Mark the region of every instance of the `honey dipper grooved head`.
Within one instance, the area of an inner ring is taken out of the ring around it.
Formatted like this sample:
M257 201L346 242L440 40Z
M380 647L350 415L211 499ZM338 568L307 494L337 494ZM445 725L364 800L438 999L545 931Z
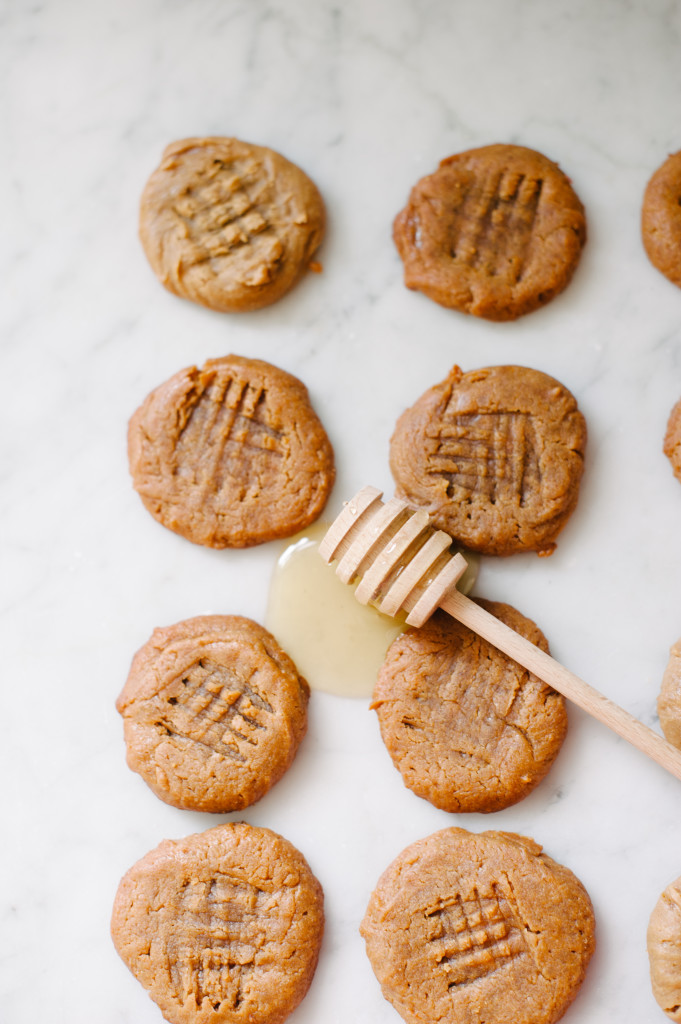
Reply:
M403 501L394 498L384 505L381 501L382 492L372 487L365 487L347 503L320 544L319 553L327 562L338 561L336 573L343 582L349 583L357 577L361 578L355 596L363 603L372 603L384 614L394 615L402 609L408 612L406 623L416 626L422 625L465 572L467 564L462 555L450 552L451 538L443 532L434 530L426 513L412 509Z

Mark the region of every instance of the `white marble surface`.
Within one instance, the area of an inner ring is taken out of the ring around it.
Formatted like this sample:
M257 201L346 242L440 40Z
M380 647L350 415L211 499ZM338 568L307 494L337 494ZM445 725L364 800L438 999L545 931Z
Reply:
M681 489L660 449L667 415L681 392L681 294L650 266L640 245L638 219L644 182L667 153L681 147L681 7L664 0L466 0L315 0L120 0L116 3L5 2L1 15L3 228L0 321L3 672L0 1019L7 1024L154 1024L161 1014L119 960L109 939L109 912L118 879L130 864L164 837L188 834L221 820L163 806L125 766L121 724L113 706L133 653L155 626L203 612L238 612L262 620L276 545L239 553L198 548L163 529L146 513L128 481L125 421L150 389L181 367L232 351L267 359L304 378L335 446L339 469L332 510L367 481L391 491L386 448L399 411L450 369L516 362L550 372L576 393L591 433L580 504L551 559L484 560L477 594L511 601L541 624L558 659L651 725L669 645L681 634ZM356 928L377 875L407 842L447 825L515 830L532 836L583 879L596 905L599 944L582 991L565 1019L576 1024L663 1020L650 992L645 944L646 920L661 889L681 872L681 783L575 710L564 749L546 781L524 803L490 816L448 816L408 793L389 761L366 703L314 694L308 737L289 775L243 818L281 831L303 850L326 889L328 926L317 976L291 1024L394 1024L398 1019L373 978ZM193 134L232 134L279 149L307 170L326 197L330 220L321 276L312 275L275 307L236 318L209 312L165 293L149 270L135 235L138 195L167 141ZM452 313L405 289L389 229L412 184L451 152L498 140L540 148L565 168L587 208L590 238L572 286L551 305L515 323L495 325Z

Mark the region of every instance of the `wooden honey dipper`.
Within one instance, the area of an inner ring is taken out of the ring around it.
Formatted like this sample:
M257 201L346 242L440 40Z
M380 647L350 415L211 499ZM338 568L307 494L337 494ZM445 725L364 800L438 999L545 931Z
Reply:
M347 502L319 545L319 554L328 563L337 562L336 573L345 584L361 577L354 595L362 604L370 603L383 613L392 616L403 610L408 624L418 627L439 607L469 628L636 747L681 780L681 752L648 727L572 673L547 654L456 589L456 584L468 566L461 553L451 553L452 537L432 526L428 514L394 498L383 504L382 491L366 486Z

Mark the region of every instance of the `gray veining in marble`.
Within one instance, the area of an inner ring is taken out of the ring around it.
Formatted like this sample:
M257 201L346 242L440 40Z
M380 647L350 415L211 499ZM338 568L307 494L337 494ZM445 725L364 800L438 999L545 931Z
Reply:
M579 506L551 559L484 560L476 593L512 602L541 625L557 659L656 728L655 698L670 644L681 634L681 489L660 449L668 412L681 394L681 294L649 265L639 239L639 212L644 183L668 152L681 148L681 6L660 0L511 0L352 0L342 5L322 0L123 0L115 4L17 1L0 7L2 194L0 341L0 508L2 512L3 841L0 852L0 1019L3 1023L152 1024L162 1016L116 956L107 933L112 897L121 873L160 839L206 828L217 820L162 805L125 766L121 724L113 706L133 653L157 625L204 612L237 612L262 620L276 545L236 553L202 550L164 530L147 515L129 483L125 449L126 420L149 390L181 367L232 351L274 362L304 379L336 448L339 474L331 511L368 481L391 492L386 450L396 416L456 362L466 369L511 361L553 373L575 393L590 426L586 470ZM521 831L581 877L595 902L599 945L582 992L564 1019L577 1024L663 1020L650 994L645 947L646 920L661 889L681 872L680 784L576 710L564 749L548 778L527 800L494 816L446 816L404 789L385 752L367 704L313 694L309 735L290 773L267 797L239 817L280 831L303 850L326 889L328 928L317 976L291 1024L389 1024L398 1018L379 992L356 928L380 870L411 840L447 825ZM451 152L500 140L537 147L562 165L588 209L589 240L573 283L552 305L512 324L486 324L441 308L404 288L390 227L412 184ZM154 279L135 236L139 193L167 142L185 135L230 134L279 149L315 178L329 207L329 232L320 255L325 268L272 308L235 318L210 312L171 296Z

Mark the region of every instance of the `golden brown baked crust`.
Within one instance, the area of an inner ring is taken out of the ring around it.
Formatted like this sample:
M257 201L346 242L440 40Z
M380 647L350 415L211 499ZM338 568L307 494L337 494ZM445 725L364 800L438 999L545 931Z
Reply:
M595 944L593 910L587 893L574 874L541 852L541 847L530 839L509 833L487 831L478 835L452 827L422 839L405 849L383 873L372 895L360 930L365 939L368 955L385 997L409 1024L551 1024L562 1015L578 991Z
M671 647L669 660L663 676L660 693L658 697L657 707L661 727L666 738L669 742L681 749L681 638Z
M497 321L514 319L547 303L567 286L577 265L587 236L584 210L569 181L557 165L538 152L521 146L497 144L459 153L442 161L437 171L419 181L411 191L406 208L394 219L393 238L404 264L404 279L408 288L419 290L443 306Z
M490 812L509 806L526 796L545 776L559 751L568 727L564 698L466 627L443 612L437 612L420 629L409 629L392 643L378 677L371 706L377 711L383 741L406 786L438 807L449 812ZM511 628L548 653L548 642L536 625L507 604L479 600L479 604Z
M681 288L681 151L669 156L653 175L647 185L643 200L641 226L643 243L647 254L653 265L673 283Z
M681 1021L681 878L677 878L662 893L651 915L647 932L647 944L652 988L655 999L664 1012L674 1021Z
M243 823L228 823L178 841L166 840L135 864L122 879L115 898L111 929L116 950L171 1024L280 1024L304 998L315 971L323 929L323 896L321 886L298 850L275 832Z
M147 258L160 281L173 293L221 312L236 312L259 309L276 301L294 285L308 265L324 234L325 214L323 202L315 185L302 170L275 151L227 137L183 139L166 147L160 166L149 178L142 196L140 212L140 236Z
M152 392L129 421L128 452L133 483L147 509L163 525L194 542L216 548L245 547L292 535L311 523L321 514L335 479L333 450L323 427L311 405L305 385L295 377L266 362L232 355L208 361L202 369L192 367L182 370Z
M674 406L670 414L666 430L663 447L664 454L668 457L671 463L674 474L679 481L681 481L681 398Z
M456 365L445 380L424 393L399 419L391 440L390 464L398 496L428 512L437 526L466 548L486 554L505 555L531 550L550 555L555 548L555 539L577 504L587 434L585 422L571 393L555 379L539 371L517 366L488 367L464 373Z
M289 767L307 728L308 685L271 634L252 620L237 616L210 615L193 618L153 632L152 637L134 656L128 679L115 705L123 717L128 763L162 800L179 808L224 813L245 808L262 797Z

